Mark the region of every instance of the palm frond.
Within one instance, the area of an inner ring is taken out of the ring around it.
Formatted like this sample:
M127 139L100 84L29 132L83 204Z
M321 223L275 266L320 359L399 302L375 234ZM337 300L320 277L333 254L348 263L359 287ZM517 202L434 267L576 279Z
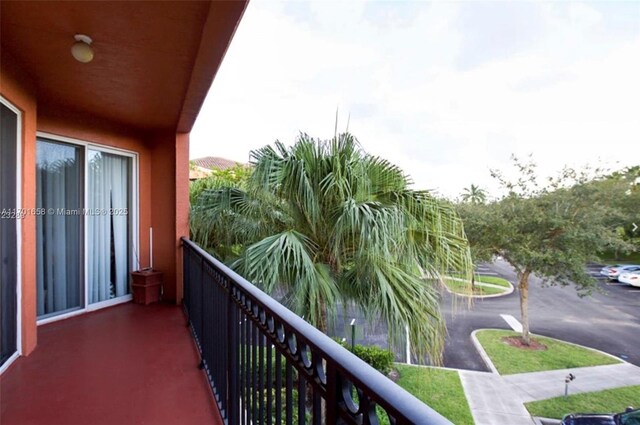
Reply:
M470 277L472 269L468 246L461 221L452 206L427 192L410 190L411 179L398 167L383 159L366 154L354 136L345 133L323 142L301 133L293 146L287 147L279 142L252 152L254 170L245 190L221 189L207 192L193 212L196 223L192 225L193 233L228 256L228 246L243 246L233 265L238 272L270 293L285 291L288 304L312 323L326 330L326 318L333 315L338 304L356 303L373 321L381 319L388 324L391 339L403 334L408 324L411 342L417 355L428 355L434 364L439 362L444 339L444 327L439 308L439 292L434 279L424 280L422 275L437 276L450 271Z

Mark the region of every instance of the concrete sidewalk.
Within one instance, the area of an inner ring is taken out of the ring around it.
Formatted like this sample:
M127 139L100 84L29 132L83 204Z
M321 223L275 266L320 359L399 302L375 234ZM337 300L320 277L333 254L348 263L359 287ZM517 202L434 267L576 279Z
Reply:
M640 385L640 367L627 363L610 365L567 369L502 376L505 382L519 389L525 402L556 397L564 395L564 379L570 372L577 378L569 384L569 394L598 391L613 388Z
M561 396L564 394L564 379L570 372L577 377L570 385L570 394L598 391L613 388L636 385L640 385L640 367L627 363L620 364L508 375L502 376L494 373L459 370L459 375L476 425L502 425L506 424L519 425L530 425L534 422L522 403Z
M503 377L495 373L460 370L459 374L472 415L476 425L533 425L532 419L522 402L524 396L517 387L504 381Z

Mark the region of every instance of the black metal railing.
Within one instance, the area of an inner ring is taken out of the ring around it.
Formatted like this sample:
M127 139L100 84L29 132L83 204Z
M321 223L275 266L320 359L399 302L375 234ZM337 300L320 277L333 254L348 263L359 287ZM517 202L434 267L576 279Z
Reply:
M206 372L222 417L228 425L313 424L451 424L446 419L285 307L218 261L190 240L183 238L184 266L184 308L201 356L201 366Z

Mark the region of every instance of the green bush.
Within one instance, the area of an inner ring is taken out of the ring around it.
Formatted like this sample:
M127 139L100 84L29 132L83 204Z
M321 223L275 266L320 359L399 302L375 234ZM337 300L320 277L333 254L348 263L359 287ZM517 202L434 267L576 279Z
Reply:
M335 336L334 340L339 344L346 348L362 360L364 361L377 370L386 375L391 371L395 359L394 355L391 351L375 346L368 346L357 344L351 350L351 346L341 339L336 337Z
M395 360L394 355L391 351L375 346L355 345L352 351L354 354L385 375L391 371L394 360Z

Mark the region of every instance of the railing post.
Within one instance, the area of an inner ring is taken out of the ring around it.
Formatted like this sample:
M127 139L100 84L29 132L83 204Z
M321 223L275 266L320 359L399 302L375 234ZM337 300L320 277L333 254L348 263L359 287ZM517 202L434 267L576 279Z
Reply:
M339 420L340 381L336 369L330 362L327 362L326 367L326 392L325 417L323 423L330 424L337 424Z
M238 389L239 370L238 359L238 330L239 322L238 311L233 300L233 283L229 279L229 286L227 294L228 310L227 318L228 340L227 348L228 358L227 372L228 390L227 394L228 418L228 425L235 425L239 424L240 406L239 404L240 396Z
M191 314L191 293L190 295L191 287L190 282L191 278L190 273L191 252L191 248L183 242L181 244L183 256L183 310L185 310L187 318L186 323L186 327L189 328L191 324L190 320Z
M199 334L200 342L200 356L201 360L198 367L201 369L204 369L205 363L205 344L206 332L204 324L205 309L204 290L204 258L200 256L200 270L199 275L200 297L200 336Z

